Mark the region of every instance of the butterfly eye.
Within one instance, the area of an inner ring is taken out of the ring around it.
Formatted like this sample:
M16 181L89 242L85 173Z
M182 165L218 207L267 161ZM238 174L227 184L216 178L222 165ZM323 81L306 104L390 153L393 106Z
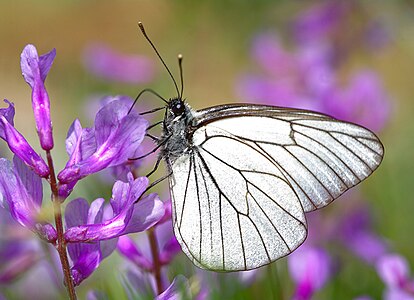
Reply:
M175 116L179 116L183 114L185 110L185 106L183 101L180 99L174 99L170 104L170 109Z

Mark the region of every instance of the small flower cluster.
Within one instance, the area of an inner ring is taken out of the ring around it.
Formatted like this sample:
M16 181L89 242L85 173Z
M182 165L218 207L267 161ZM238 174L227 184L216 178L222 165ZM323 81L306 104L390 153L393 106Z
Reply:
M32 104L41 148L45 151L46 160L37 152L14 126L15 109L13 103L6 100L7 108L0 108L0 136L7 144L14 155L12 162L0 157L0 205L9 212L12 218L23 226L37 234L41 239L55 246L60 255L63 271L70 267L64 280L70 294L70 286L77 286L97 268L102 260L111 254L117 247L118 240L121 236L131 233L145 231L165 218L166 210L163 204L156 194L141 197L148 185L148 179L144 177L135 177L129 172L126 182L118 180L113 186L110 204L105 204L105 199L99 198L90 203L82 198L73 199L68 203L64 214L65 228L63 228L61 205L70 195L79 180L107 168L118 167L128 163L128 159L134 156L145 135L148 122L135 111L129 112L130 106L116 97L107 102L96 115L93 128L83 128L77 118L71 126L66 139L66 148L69 158L64 169L60 171L56 178L51 151L54 146L49 97L44 84L56 55L55 49L39 57L36 48L32 45L27 45L21 55L21 67L24 78L32 90ZM21 257L17 264L24 269L13 268L13 260L9 260L9 271L1 274L3 280L13 278L27 269L39 259L28 246L19 256L16 251L12 257ZM43 191L42 179L49 183L51 189L54 212L55 226L46 220L42 211ZM2 251L10 252L10 247L2 247ZM67 265L67 251L70 258L70 266Z

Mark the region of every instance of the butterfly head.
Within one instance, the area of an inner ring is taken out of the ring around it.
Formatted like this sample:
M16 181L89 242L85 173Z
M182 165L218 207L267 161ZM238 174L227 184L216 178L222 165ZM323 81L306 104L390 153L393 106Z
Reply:
M168 103L168 110L175 116L173 117L178 117L184 114L186 110L186 106L183 100L179 97L171 99L170 99Z

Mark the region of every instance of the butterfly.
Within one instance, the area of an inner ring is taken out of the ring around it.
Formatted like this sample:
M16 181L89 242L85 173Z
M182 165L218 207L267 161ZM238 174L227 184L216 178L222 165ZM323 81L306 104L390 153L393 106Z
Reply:
M368 129L352 123L341 121L324 114L307 110L252 104L229 104L194 110L182 99L183 88L181 55L179 61L181 80L181 93L174 78L145 31L143 25L139 23L142 32L153 48L173 80L177 91L177 97L166 100L151 90L147 90L162 98L167 105L149 112L164 109L161 138L154 138L158 145L154 150L161 149L154 171L162 159L167 163L168 174L154 182L151 186L165 179L169 179L172 202L172 214L174 233L184 253L197 267L215 271L238 271L254 269L273 262L291 253L305 241L308 231L305 213L324 207L346 191L371 175L383 160L384 148L377 136Z

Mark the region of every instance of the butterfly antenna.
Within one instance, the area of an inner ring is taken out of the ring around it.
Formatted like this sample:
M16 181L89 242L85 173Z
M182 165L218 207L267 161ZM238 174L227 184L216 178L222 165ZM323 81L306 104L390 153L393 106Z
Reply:
M180 53L178 56L178 60L180 75L181 86L180 99L182 99L184 87L183 74L183 69L182 65L183 57Z
M144 36L152 47L155 52L162 63L172 79L177 92L177 95L180 96L178 86L176 81L171 72L162 58L155 46L146 33L145 29L142 23L138 21L138 25Z

